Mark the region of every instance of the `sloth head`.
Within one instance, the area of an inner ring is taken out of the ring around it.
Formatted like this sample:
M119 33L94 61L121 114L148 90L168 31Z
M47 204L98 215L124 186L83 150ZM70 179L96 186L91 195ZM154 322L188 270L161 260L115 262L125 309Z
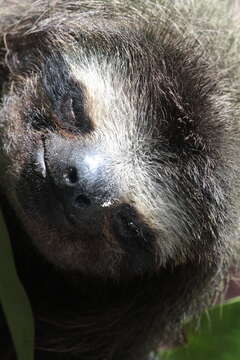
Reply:
M3 89L3 104L1 110L1 156L4 169L2 176L3 189L35 247L53 264L61 268L109 278L130 277L158 272L163 268L191 262L217 262L226 236L230 213L230 186L226 176L228 160L233 155L225 133L231 131L229 124L231 115L226 94L222 95L217 75L201 55L202 51L192 39L187 39L165 23L157 30L137 21L118 25L118 20L93 19L85 16L77 27L72 17L64 26L44 23L38 30L26 32L22 35L10 34L5 39L8 51L5 55L5 71L9 71Z

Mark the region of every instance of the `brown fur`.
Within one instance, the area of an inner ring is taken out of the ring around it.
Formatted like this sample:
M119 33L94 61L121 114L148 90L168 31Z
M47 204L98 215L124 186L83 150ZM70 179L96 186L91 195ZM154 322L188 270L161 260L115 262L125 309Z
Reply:
M36 3L24 1L19 4L9 0L0 5L0 60L1 94L0 121L1 201L10 233L19 274L31 301L36 319L36 360L135 360L144 359L161 345L182 343L181 325L186 318L197 314L214 302L225 286L229 266L234 266L238 249L239 193L239 70L237 65L239 60L238 21L232 21L233 2L229 1L226 12L214 1L211 5L205 0L200 2L142 1L40 1ZM15 359L8 335L1 337L1 360ZM1 320L2 333L6 334L5 323Z

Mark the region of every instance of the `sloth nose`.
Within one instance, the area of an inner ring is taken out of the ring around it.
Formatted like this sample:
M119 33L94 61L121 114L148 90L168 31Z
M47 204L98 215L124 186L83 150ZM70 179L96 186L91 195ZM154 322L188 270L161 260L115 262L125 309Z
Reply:
M82 181L80 181L80 174L81 172L79 168L75 166L75 167L71 166L66 169L63 173L63 183L67 188L71 189L68 193L67 197L73 207L80 207L84 208L88 207L92 205L94 196L88 187L88 192L86 189L86 181L85 177L82 176ZM73 195L73 197L69 196L69 193Z
M78 167L71 166L66 169L63 174L63 183L65 186L64 192L65 191L67 196L67 200L72 207L79 208L87 208L93 206L99 206L103 205L106 200L108 195L104 187L103 179L99 175L98 177L88 173L82 169Z
M111 204L112 194L109 183L106 178L104 162L100 155L88 155L80 159L73 158L67 161L67 166L61 165L60 174L56 174L62 178L58 182L58 193L66 211L72 214L77 214L83 210L87 211L94 210L101 207L105 207Z

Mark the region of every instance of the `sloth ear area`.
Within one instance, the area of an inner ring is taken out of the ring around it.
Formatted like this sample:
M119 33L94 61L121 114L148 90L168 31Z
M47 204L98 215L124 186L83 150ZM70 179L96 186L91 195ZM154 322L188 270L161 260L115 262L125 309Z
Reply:
M1 55L0 64L4 65L5 72L16 74L27 73L29 69L29 65L35 57L39 55L38 51L41 46L42 39L46 38L45 34L39 32L37 33L24 35L24 34L17 35L13 33L8 33L4 34L0 40L0 57Z
M29 56L31 45L30 45L28 37L23 38L11 33L0 34L0 100L4 93L4 89L8 86L8 82L11 76L25 72L27 67L27 59Z
M0 36L0 100L2 97L3 89L9 77L10 69L7 59L8 51L6 45L6 36L2 36L1 38Z

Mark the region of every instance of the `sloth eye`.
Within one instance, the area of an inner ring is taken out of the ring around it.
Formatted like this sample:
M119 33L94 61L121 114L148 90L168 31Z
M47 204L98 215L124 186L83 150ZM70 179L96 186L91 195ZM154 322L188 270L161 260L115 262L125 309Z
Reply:
M54 123L60 128L71 133L81 132L79 133L87 133L93 130L93 126L91 121L85 110L84 105L84 100L82 92L80 89L73 88L66 94L60 99L57 113L54 113L53 118Z
M43 87L43 92L46 97L43 101L47 98L49 105L49 122L53 129L62 130L69 133L78 134L91 132L94 128L93 124L87 112L85 89L85 85L70 74L68 68L60 55L48 58L43 66L41 84Z
M67 95L65 95L61 102L58 116L59 120L57 125L67 130L71 130L76 129L80 127L83 119L81 119L83 116L82 111L76 111L75 106L75 102L72 97L70 97Z

